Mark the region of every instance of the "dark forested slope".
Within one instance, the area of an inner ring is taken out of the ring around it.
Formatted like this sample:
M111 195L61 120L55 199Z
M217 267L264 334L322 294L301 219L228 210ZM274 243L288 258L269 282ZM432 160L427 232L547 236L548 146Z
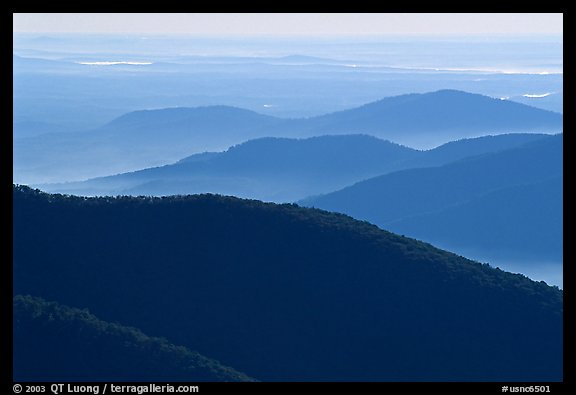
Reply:
M16 186L14 192L14 293L33 294L68 305L86 308L104 320L135 326L151 336L160 336L209 356L261 380L374 380L378 381L429 380L448 381L461 380L535 381L562 380L562 290L477 263L408 238L401 237L343 215L289 205L279 205L208 195L160 198L86 198L51 195Z
M245 375L183 347L171 344L164 339L148 337L137 329L103 321L86 311L65 306L36 297L18 295L13 298L14 327L13 381L96 381L104 379L118 381L254 381Z

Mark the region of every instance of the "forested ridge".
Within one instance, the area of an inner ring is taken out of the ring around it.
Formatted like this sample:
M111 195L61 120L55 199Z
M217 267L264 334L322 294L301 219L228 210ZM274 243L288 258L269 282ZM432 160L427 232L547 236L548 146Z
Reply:
M287 204L281 205L214 195L173 196L161 198L139 197L112 197L90 198L47 194L22 186L14 186L14 293L34 295L72 307L87 308L100 319L138 328L149 336L161 337L206 355L262 381L443 381L562 380L562 290L467 259L344 215Z
M71 308L36 297L18 295L13 298L14 320L14 381L91 381L103 379L125 381L255 381L243 374L181 346L170 344L166 339L149 337L137 329L103 321L97 318L86 309Z

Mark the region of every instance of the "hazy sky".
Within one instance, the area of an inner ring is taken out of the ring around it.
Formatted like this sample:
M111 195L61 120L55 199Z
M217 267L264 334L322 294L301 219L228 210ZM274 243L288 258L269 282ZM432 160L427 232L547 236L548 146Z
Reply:
M563 13L508 13L504 14L470 13L465 14L451 13L410 13L406 14L392 13L353 14L349 13L259 13L205 13L195 14L151 13L147 14L137 13L94 14L84 13L23 13L13 15L13 32L32 32L55 33L59 32L80 33L119 33L164 34L241 35L341 35L364 34L372 35L385 34L437 34L441 35L458 34L563 34Z

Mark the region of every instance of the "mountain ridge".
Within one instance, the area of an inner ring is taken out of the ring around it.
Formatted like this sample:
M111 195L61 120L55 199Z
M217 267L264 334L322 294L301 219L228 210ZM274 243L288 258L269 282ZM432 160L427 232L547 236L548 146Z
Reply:
M418 241L387 232L371 224L326 211L211 195L179 196L160 198L88 198L48 194L14 185L14 293L30 293L65 304L85 306L106 321L121 320L154 336L163 336L265 381L562 381L562 290L477 263Z
M315 132L345 133L351 130L362 133L372 134L409 146L411 141L415 143L416 139L405 137L406 133L416 133L420 138L440 132L451 136L474 137L474 133L492 134L500 132L529 131L562 131L562 124L560 114L505 100L495 99L487 96L456 90L446 89L427 93L415 93L389 97L357 107L308 119L312 126L307 127ZM452 133L460 129L460 133ZM466 134L461 133L465 128Z
M127 113L119 117L104 125L103 128L124 127L128 126L133 127L132 123L136 122L139 126L151 121L164 123L165 122L169 123L186 122L199 116L207 118L229 116L245 116L272 122L278 122L282 119L276 117L237 107L225 105L212 105L210 106L188 107L175 107L156 109L149 109L139 110Z
M396 162L414 157L417 151L366 135L338 135L295 139L266 137L248 141L231 147L226 151L219 153L204 153L186 157L173 164L77 183L41 186L46 190L79 194L92 190L96 195L111 194L141 194L156 195L202 193L215 193L267 200L290 201L315 193L337 189L357 180L379 174Z
M254 381L252 378L180 346L176 346L163 339L149 337L137 329L102 321L85 309L73 308L28 295L18 295L13 297L14 353L14 381L100 381L104 374L108 380L125 381Z
M461 91L438 91L422 94L393 97L352 109L310 118L290 119L277 118L250 111L221 106L187 109L147 110L123 116L98 129L78 135L72 132L14 141L14 178L17 182L34 183L42 182L70 181L108 175L173 162L195 152L222 150L246 140L262 137L310 137L328 134L366 134L416 148L429 147L459 138L488 134L518 132L557 132L562 130L563 115ZM171 113L194 114L177 122L164 118ZM104 164L100 159L104 152L109 159ZM133 118L145 117L139 121ZM221 116L223 110L227 115Z
M230 147L226 152L197 154L186 157L173 164L81 182L52 185L39 185L40 189L53 192L87 195L109 195L128 194L159 195L201 193L215 193L282 202L294 201L314 195L331 192L368 178L409 168L437 166L466 157L501 150L546 137L548 135L528 134L511 134L459 140L427 151L418 151L367 135L337 135L295 139L267 137L249 141Z
M530 257L535 261L555 261L562 262L563 254L562 240L563 236L563 216L562 209L563 183L561 177L552 177L542 181L505 187L470 200L461 202L439 210L405 218L388 224L387 228L392 231L425 240L450 251L457 251L466 256L473 256L471 251L466 253L467 249L472 250L471 245L479 253L488 258L500 257L500 259L508 257L524 260ZM504 218L505 221L494 222L494 218ZM514 255L523 250L520 256Z
M386 229L393 223L417 216L422 216L479 198L484 195L506 188L527 184L532 184L563 176L563 135L559 134L534 141L502 151L465 158L441 166L409 169L394 172L356 183L339 191L303 200L299 203L306 205L348 214L358 219L367 220ZM510 225L506 223L506 216L502 212L500 216L494 215L494 229L507 229ZM557 249L541 251L537 255L542 253L557 257L562 253ZM530 212L526 211L526 223L515 223L517 227L532 227L529 221ZM424 235L420 231L413 233L405 226L400 229L410 235ZM561 204L562 192L556 192L554 202ZM450 229L436 228L438 234L450 233ZM524 255L526 259L537 251L531 250ZM426 234L432 237L435 233L427 230ZM534 243L524 249L528 250L537 245ZM443 245L449 242L448 238L442 240ZM434 222L440 227L442 220ZM538 204L535 200L530 206ZM546 232L546 228L539 231ZM438 242L440 238L433 238Z

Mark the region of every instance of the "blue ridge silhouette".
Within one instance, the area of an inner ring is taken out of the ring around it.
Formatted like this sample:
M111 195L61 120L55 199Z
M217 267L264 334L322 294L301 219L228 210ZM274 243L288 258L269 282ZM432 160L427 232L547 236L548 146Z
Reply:
M332 193L303 200L302 204L348 214L356 218L370 221L385 229L400 231L407 235L418 237L444 245L463 249L492 251L496 256L499 252L528 258L537 256L557 259L562 256L562 192L561 181L563 174L563 135L558 134L506 150L477 156L450 163L442 166L404 170L366 180Z
M230 148L226 152L197 154L182 159L175 164L75 183L40 185L41 189L52 192L86 195L159 195L206 193L214 193L281 202L290 202L310 196L335 191L365 179L402 169L437 166L470 156L497 151L540 139L547 135L535 134L510 134L462 140L450 143L429 151L418 151L365 135L346 135L324 136L305 139L263 138L249 141Z
M136 327L151 336L163 336L171 342L197 351L263 381L561 381L563 357L563 291L539 282L474 262L410 238L398 236L347 216L288 204L282 205L210 195L159 197L88 198L46 194L21 186L13 187L14 220L14 294L31 294L66 305L82 306L104 320Z
M456 139L491 134L522 132L554 133L562 131L563 118L560 114L512 102L454 90L444 90L435 92L391 97L356 108L316 117L297 119L281 119L231 107L223 106L151 110L129 113L96 130L79 133L57 133L19 139L14 141L14 180L24 179L26 183L72 181L102 176L170 163L196 152L222 150L250 139L262 137L309 137L330 134L368 134L409 146L424 143L433 146Z

